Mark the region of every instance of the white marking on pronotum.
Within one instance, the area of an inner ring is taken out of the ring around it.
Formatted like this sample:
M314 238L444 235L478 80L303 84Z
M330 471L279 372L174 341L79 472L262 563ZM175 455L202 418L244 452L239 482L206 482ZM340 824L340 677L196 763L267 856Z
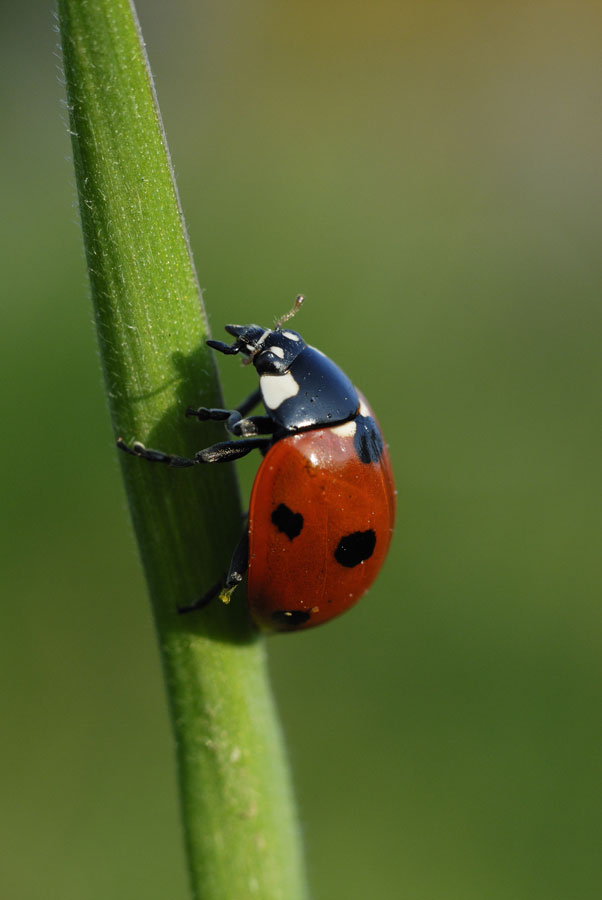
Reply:
M289 331L283 331L282 333L284 337L288 338L288 339L296 342L299 341L299 336Z
M262 375L260 378L260 386L264 401L268 408L274 410L278 408L282 403L298 394L300 389L299 385L290 372L282 375Z
M356 424L355 420L351 420L340 425L336 426L331 429L333 433L334 433L341 437L354 437L356 432Z
M270 352L282 359L284 358L284 352L283 348L277 346L273 346L268 348L268 352Z
M369 410L363 400L360 400L360 404L359 411L362 416L368 417L371 415Z

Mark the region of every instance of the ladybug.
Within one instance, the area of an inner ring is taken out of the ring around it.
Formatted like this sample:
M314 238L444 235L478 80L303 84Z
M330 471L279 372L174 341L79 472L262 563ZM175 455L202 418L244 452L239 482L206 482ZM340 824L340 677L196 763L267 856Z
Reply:
M119 449L146 460L178 467L233 461L256 449L264 455L251 491L248 528L234 552L226 580L182 612L201 608L219 593L225 603L248 570L248 603L251 616L259 628L266 631L294 631L322 624L350 608L370 587L385 559L393 531L396 495L390 457L371 408L342 370L319 350L306 344L300 334L282 327L304 301L302 295L271 331L255 324L225 326L225 330L236 339L230 344L210 339L206 344L225 355L241 354L256 368L260 386L234 410L188 408L185 415L202 420L222 421L235 438L200 450L190 459L147 448L137 441L130 447L119 438ZM262 401L267 415L248 415Z

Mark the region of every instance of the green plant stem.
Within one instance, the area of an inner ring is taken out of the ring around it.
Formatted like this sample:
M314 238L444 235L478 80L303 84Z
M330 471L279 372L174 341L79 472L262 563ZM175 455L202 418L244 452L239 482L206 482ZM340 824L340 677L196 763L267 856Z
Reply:
M173 470L121 455L121 465L152 600L177 744L184 825L194 897L206 900L243 900L249 898L296 900L306 896L299 839L282 741L268 685L263 641L250 628L241 590L228 608L219 603L191 616L177 615L177 608L192 602L223 574L243 524L232 466ZM220 429L184 419L187 404L222 405L214 362L202 340L207 329L153 87L133 6L125 0L58 0L71 133L83 233L109 402L116 434L185 455L224 437ZM106 608L119 628L119 598L110 598Z

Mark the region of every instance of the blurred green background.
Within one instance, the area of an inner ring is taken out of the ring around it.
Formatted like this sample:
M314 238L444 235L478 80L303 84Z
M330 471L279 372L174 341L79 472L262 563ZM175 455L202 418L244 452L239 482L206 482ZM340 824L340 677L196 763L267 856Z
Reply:
M400 492L397 534L386 570L354 612L320 631L269 640L273 681L291 754L315 900L477 900L598 899L602 881L602 639L599 536L600 238L600 6L592 2L269 2L139 0L138 4L199 273L217 337L224 321L272 322L301 290L309 299L295 326L345 368L375 406L391 447ZM57 61L52 3L38 1L2 7L2 251L3 571L0 897L10 900L184 900L187 894L178 823L172 749L152 624L117 467L97 359ZM227 360L222 366L227 400L233 403L250 389L249 373ZM245 460L240 477L247 492L255 465Z

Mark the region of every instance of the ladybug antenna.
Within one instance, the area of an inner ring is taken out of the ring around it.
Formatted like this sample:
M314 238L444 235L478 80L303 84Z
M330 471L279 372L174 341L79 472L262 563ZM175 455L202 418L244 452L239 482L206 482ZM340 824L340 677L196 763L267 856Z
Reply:
M293 317L297 312L303 303L305 299L304 295L298 295L292 308L276 322L274 330L279 331L284 323Z

